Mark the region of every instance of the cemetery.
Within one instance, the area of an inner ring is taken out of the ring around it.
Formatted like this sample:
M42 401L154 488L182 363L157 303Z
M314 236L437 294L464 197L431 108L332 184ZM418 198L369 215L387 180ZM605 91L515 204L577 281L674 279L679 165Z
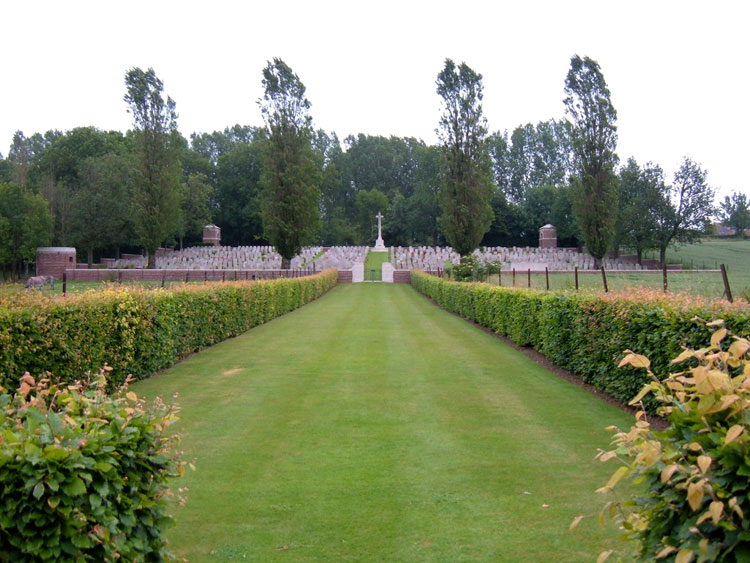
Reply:
M703 165L685 155L670 182L660 165L617 156L617 114L598 61L575 54L563 86L565 116L492 133L482 112L483 75L447 57L432 86L442 102L436 145L414 137L347 134L314 127L305 86L287 63L275 56L262 68L261 126L243 125L182 137L175 103L152 68L126 70L124 100L133 125L127 133L85 127L26 136L18 129L7 159L0 155L0 522L0 561L551 561L662 560L680 563L750 560L750 243L742 238L750 221L747 196L735 191L719 206ZM721 238L707 238L713 220L722 221Z

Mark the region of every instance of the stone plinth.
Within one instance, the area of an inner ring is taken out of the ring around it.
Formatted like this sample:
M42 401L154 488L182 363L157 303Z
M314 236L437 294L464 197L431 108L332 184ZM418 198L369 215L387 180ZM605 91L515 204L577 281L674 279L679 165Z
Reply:
M388 262L384 262L382 265L382 281L386 283L394 283L394 267L392 263Z
M359 283L364 282L364 263L358 263L353 265L352 270L352 283Z
M556 229L552 224L547 224L539 229L539 249L557 248L557 236Z
M217 226L212 224L210 225L206 225L203 229L203 242L207 244L212 244L215 246L220 246L220 233L221 229Z
M45 275L53 276L58 279L61 279L66 269L74 269L76 266L76 249L72 247L37 247L36 271L36 275L40 276Z

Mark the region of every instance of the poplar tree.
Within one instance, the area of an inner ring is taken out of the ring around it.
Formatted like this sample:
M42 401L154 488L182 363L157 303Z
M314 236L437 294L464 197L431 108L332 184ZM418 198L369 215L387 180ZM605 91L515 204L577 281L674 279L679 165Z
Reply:
M301 251L302 246L313 242L319 220L320 186L320 172L311 143L312 137L312 121L309 115L310 102L305 98L305 87L299 78L281 58L274 58L263 70L264 97L258 101L267 128L267 138L263 153L263 165L260 178L261 192L261 211L264 235L282 257L282 269L289 269L292 258Z
M486 138L487 134L486 121L482 113L483 84L481 76L464 63L458 66L450 59L446 59L444 68L437 76L437 93L443 98L443 109L437 134L442 144L442 163L441 186L439 199L441 208L440 224L447 241L460 255L467 255L477 247L492 224L493 212L491 205L492 193L492 174Z
M133 68L124 75L127 92L124 98L133 117L134 135L140 174L135 184L133 203L135 230L140 242L146 248L149 268L155 268L155 251L176 230L178 218L180 169L174 139L177 133L175 102L169 97L163 98L163 84L151 67L145 72L139 68Z
M595 258L595 265L599 268L602 259L610 248L614 237L619 195L618 181L615 169L618 159L615 152L617 142L616 111L610 99L610 93L598 63L588 57L575 56L571 57L571 66L566 79L564 104L571 123L571 141L574 157L574 171L571 193L573 212L589 252Z

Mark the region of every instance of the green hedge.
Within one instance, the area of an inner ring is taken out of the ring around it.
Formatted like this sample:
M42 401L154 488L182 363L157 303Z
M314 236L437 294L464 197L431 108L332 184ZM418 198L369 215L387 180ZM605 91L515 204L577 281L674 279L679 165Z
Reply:
M496 287L487 284L450 282L421 272L411 272L412 286L448 310L484 326L522 346L533 347L545 355L551 362L580 376L582 380L622 402L628 402L642 387L647 380L644 374L632 368L616 368L626 349L648 356L656 373L667 373L670 361L686 347L698 349L710 338L710 330L695 317L706 319L724 318L728 328L738 335L750 335L750 308L745 304L720 304L683 296L668 296L640 290L625 294L602 296Z
M0 303L0 387L13 388L26 371L37 377L49 371L55 381L72 382L88 371L97 372L105 363L112 367L110 378L112 387L121 384L130 373L137 378L147 377L190 353L236 335L314 300L337 284L337 271L328 270L311 277L268 281L216 283L165 290L139 290L114 288L63 298L51 299L40 295L18 296L12 302Z
M176 448L180 436L166 429L176 420L177 409L158 400L148 404L123 387L118 393L108 394L104 369L89 382L51 385L47 379L37 380L25 374L14 396L0 388L0 561L160 561L170 557L163 532L172 522L168 506L175 500L182 500L182 494L169 488L170 481L183 474L185 464Z

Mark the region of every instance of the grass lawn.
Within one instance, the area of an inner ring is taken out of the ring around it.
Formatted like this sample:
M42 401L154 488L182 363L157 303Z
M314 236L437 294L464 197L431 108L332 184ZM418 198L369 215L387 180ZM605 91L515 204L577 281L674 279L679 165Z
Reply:
M193 561L253 560L268 561L592 561L602 549L619 546L613 526L601 531L594 519L587 519L572 533L567 528L575 515L595 512L605 499L594 492L617 467L593 460L596 449L610 443L606 425L629 426L632 418L549 372L481 330L437 308L407 286L386 284L341 285L310 305L200 353L156 377L135 384L135 391L150 398L180 392L182 447L198 468L178 483L189 488L187 505L175 509L177 525L168 532L174 552Z
M369 250L366 257L364 268L365 280L376 281L380 281L382 273L382 264L389 261L390 257L390 252L375 252Z

